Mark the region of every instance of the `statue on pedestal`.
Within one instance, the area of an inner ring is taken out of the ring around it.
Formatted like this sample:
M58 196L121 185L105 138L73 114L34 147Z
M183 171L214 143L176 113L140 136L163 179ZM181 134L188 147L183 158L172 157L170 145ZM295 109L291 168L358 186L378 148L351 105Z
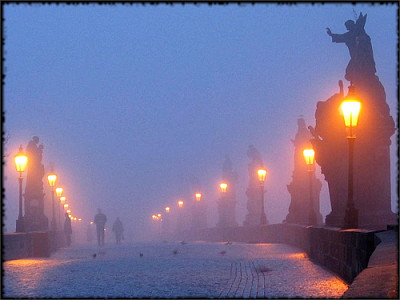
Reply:
M291 202L289 208L289 213L286 218L285 222L290 223L307 225L309 224L310 198L310 189L309 184L310 182L309 173L303 154L303 150L312 146L310 140L312 137L306 126L305 120L303 118L299 118L297 122L298 126L298 130L294 139L291 140L295 148L294 155L294 170L292 176L292 182L286 186L291 196ZM322 224L322 216L320 212L320 204L319 197L322 184L316 177L313 171L312 178L313 207L316 215L316 220L317 224Z
M44 198L43 185L44 167L42 163L43 149L43 145L39 144L39 137L34 136L28 144L26 148L26 153L28 157L27 172L27 179L24 196L25 200L24 202L25 212L24 220L25 224L25 231L44 231L48 229L48 220L44 213Z
M233 171L231 159L225 154L225 158L222 169L222 181L227 184L227 189L225 193L221 193L221 197L217 200L219 219L216 227L234 227L238 226L236 219L236 214L235 210L236 206L236 192L235 187L237 179L237 174Z
M247 155L251 160L248 166L249 177L249 181L248 186L246 191L246 195L248 199L247 204L248 213L244 222L244 226L256 225L260 225L260 221L262 212L262 206L263 196L260 191L260 185L257 173L257 169L263 169L264 167L263 161L261 155L254 145L250 145L248 148Z
M332 38L332 42L345 43L349 49L351 59L346 69L345 77L354 89L357 97L361 102L361 106L354 147L354 203L358 213L358 227L363 228L369 228L373 229L386 228L386 225L397 223L396 216L391 210L390 165L390 137L395 133L395 124L386 101L385 90L376 73L370 37L366 33L364 29L366 18L361 12L356 22L349 20L345 24L349 32L342 34L333 34L328 27L327 32ZM326 218L326 224L339 227L343 226L345 210L347 202L348 146L343 118L339 112L339 106L344 99L343 86L340 82L340 93L334 95L325 101L318 102L315 115L316 119L315 128L309 127L314 137L312 141L316 154L315 158L328 184L332 211Z

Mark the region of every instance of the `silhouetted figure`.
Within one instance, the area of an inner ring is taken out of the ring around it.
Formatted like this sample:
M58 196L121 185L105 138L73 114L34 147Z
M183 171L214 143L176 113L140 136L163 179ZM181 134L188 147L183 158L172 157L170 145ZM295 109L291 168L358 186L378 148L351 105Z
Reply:
M98 213L95 215L94 222L96 224L97 236L98 245L100 246L104 245L104 234L105 236L104 230L105 224L107 220L107 216L102 213L101 209L98 209Z
M123 225L119 218L117 217L116 221L113 224L112 230L114 233L116 238L116 242L117 244L121 244L121 240L123 239L123 234L124 228L123 230Z
M341 34L333 34L329 28L327 28L327 34L332 37L332 42L341 43L345 43L349 50L350 56L351 58L347 67L345 78L353 83L357 76L374 75L376 71L372 47L371 40L365 31L364 28L366 21L367 15L363 16L361 12L356 22L349 20L345 22L345 26L348 32Z
M71 244L71 236L72 232L71 219L69 217L68 213L66 213L65 216L66 217L64 223L64 232L66 240L66 245L68 248Z

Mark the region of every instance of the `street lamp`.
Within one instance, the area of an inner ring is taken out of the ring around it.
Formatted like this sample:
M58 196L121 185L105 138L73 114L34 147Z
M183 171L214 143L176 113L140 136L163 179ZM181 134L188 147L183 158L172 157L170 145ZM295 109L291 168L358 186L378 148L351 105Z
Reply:
M16 232L24 232L24 221L22 213L22 186L23 178L22 174L25 170L27 165L28 157L24 154L23 150L22 145L20 145L19 152L14 156L14 160L17 172L19 172L19 178L18 176L19 182L19 213L18 218L16 221Z
M166 207L165 210L168 214L170 211L170 207Z
M54 174L52 173L47 176L49 185L52 189L51 188L52 200L52 214L51 229L54 231L56 231L57 227L55 219L54 202L54 187L56 182L57 176Z
M257 172L259 180L260 185L261 199L261 206L260 223L261 225L265 225L267 223L266 218L266 216L264 208L264 184L267 172L265 169L259 169Z
M61 209L60 205L61 199L60 199L62 195L63 189L62 187L57 187L56 190L56 194L59 199L59 201L57 201L58 218L58 225L61 229L61 220L60 222L61 218L60 215L61 215L60 210Z
M67 209L69 206L69 204L67 203L65 204L64 205L64 209Z
M178 200L178 207L181 208L182 208L184 203L181 199L179 202Z
M347 130L347 137L349 148L348 176L348 199L345 213L345 217L343 229L358 228L358 212L354 205L353 192L353 163L354 143L356 137L353 130L357 125L359 112L361 107L361 103L355 98L354 86L351 85L346 99L342 102L341 107L343 113L345 125Z
M304 149L303 151L303 155L307 166L307 170L309 174L309 188L310 192L309 211L309 225L315 225L316 223L316 215L314 209L313 193L312 186L314 161L315 151L312 149Z

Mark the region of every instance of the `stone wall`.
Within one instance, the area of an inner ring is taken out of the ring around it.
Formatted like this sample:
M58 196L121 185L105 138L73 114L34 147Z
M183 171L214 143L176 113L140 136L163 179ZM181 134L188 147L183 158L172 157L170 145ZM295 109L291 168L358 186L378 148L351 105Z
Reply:
M38 257L49 257L52 252L56 251L59 247L63 245L63 237L62 232L29 232L27 233L9 233L3 234L2 254L3 260L9 260L25 258Z

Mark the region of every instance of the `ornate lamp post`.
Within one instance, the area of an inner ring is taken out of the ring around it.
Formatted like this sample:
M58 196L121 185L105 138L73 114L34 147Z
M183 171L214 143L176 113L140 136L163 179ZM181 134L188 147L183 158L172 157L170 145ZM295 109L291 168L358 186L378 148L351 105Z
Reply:
M303 151L303 155L307 166L307 170L309 174L309 189L310 193L309 210L309 225L315 225L316 223L316 214L314 210L313 192L312 188L312 184L314 167L314 161L315 151L312 149L304 149Z
M58 213L58 225L61 229L61 214L60 209L61 209L60 205L62 193L63 192L63 188L62 187L58 187L57 189L56 187L56 194L59 199L57 207Z
M54 187L56 182L57 176L54 174L52 173L48 175L48 181L50 188L51 186L52 202L52 212L51 229L54 231L56 231L57 227L55 219L55 215L54 198Z
M356 228L358 227L358 212L354 205L353 192L353 163L354 143L356 137L353 130L357 125L359 112L361 107L361 103L355 99L354 94L354 86L350 86L348 95L346 100L342 102L341 107L343 113L345 125L347 130L347 137L349 148L348 178L348 199L345 213L345 217L343 229Z
M19 152L14 156L14 160L17 172L19 172L19 178L18 176L19 182L19 213L18 218L16 221L16 232L24 232L24 221L22 211L22 186L23 178L22 173L25 171L28 159L26 155L24 154L23 150L22 145L20 145Z
M261 209L260 220L260 224L263 225L267 224L266 216L264 206L264 184L267 171L264 169L259 169L257 172L260 184L261 200Z

